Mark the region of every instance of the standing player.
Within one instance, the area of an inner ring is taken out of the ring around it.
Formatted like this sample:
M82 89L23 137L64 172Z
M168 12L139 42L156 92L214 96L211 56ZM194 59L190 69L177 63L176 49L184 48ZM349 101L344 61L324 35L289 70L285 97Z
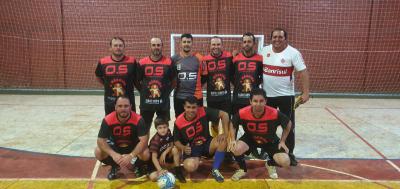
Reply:
M207 107L221 110L226 112L230 115L231 109L231 102L230 77L232 65L232 54L226 51L222 51L222 38L215 36L210 39L210 54L202 58L203 67L205 71L203 76L207 82ZM218 134L218 129L219 121L212 124L212 129L214 137Z
M136 72L136 61L134 57L125 56L124 52L125 48L125 43L123 39L119 37L114 37L110 42L110 46L111 56L107 56L99 60L95 73L97 78L100 83L104 85L104 91L105 113L106 115L114 111L115 101L118 96L128 96L132 105L132 111L136 111L135 110L134 83L136 86L136 80L135 76Z
M275 167L275 163L283 167L287 167L291 164L287 153L288 149L285 144L285 141L291 129L291 122L285 115L274 108L266 106L266 101L265 90L257 88L251 91L250 104L251 105L239 110L239 113L234 116L232 121L233 127L230 128L234 129L230 133L231 138L235 139L235 131L241 124L245 132L243 136L238 140L232 140L229 144L228 150L234 153L236 161L238 162L240 169L236 171L231 180L238 180L247 174L247 169L243 154L249 154L254 148L261 148L267 152L270 160L268 160L265 165L269 173L270 178L276 179L278 176ZM276 135L276 131L279 124L284 129L280 138Z
M255 36L251 33L247 33L243 34L242 42L242 52L235 56L233 60L233 83L234 87L232 105L232 114L234 115L242 108L249 105L249 101L250 93L254 88L258 88L262 82L262 56L258 55L254 49L255 43Z
M197 101L194 97L189 97L185 99L184 109L185 111L177 117L174 127L174 143L176 147L184 153L184 162L183 162L185 170L189 172L193 172L197 170L200 163L200 157L205 156L212 157L214 154L214 159L212 171L211 170L212 175L217 182L223 182L224 178L219 171L219 168L224 158L227 145L227 139L229 128L229 115L225 112L211 108L199 107ZM209 133L209 121L216 121L221 119L224 131L225 133L214 138L211 137Z
M179 116L184 110L183 107L184 99L190 96L194 96L197 100L197 103L201 106L203 106L203 99L201 81L202 67L200 61L202 56L198 54L191 54L193 38L191 34L182 34L180 43L181 47L180 53L173 56L172 59L175 69L177 73L177 83L174 94L174 101L175 117Z
M166 120L170 120L170 101L169 96L172 89L172 84L175 79L175 75L171 59L166 57L162 55L162 50L163 44L160 38L152 38L150 41L150 46L151 52L150 56L144 58L140 60L138 66L137 71L137 77L139 82L140 92L140 115L144 118L147 128L150 128L153 118L155 112L159 118L160 117Z
M95 157L104 164L112 166L107 177L110 180L116 179L119 168L121 167L131 168L131 166L135 166L143 171L144 161L148 161L150 157L148 147L147 149L148 135L148 131L144 125L144 121L141 116L132 111L131 110L131 105L128 97L120 96L116 99L115 111L107 115L102 122L97 141L97 146L95 150Z
M289 154L292 166L297 166L297 161L293 153L295 145L295 118L294 105L295 101L294 84L294 71L299 72L302 80L302 91L301 100L303 104L309 100L309 75L303 60L302 56L299 51L291 46L287 42L287 33L284 29L276 28L271 33L271 39L272 45L265 46L261 53L263 56L263 87L267 94L267 101L268 105L277 108L291 119L293 126L286 142L289 149Z

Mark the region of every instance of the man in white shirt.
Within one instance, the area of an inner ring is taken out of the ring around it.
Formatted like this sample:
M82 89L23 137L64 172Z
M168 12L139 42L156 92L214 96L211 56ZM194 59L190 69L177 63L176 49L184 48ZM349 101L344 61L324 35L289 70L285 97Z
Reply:
M279 108L280 111L289 117L292 122L292 128L286 141L286 145L288 146L292 166L297 166L297 161L293 153L295 144L295 137L294 133L295 123L294 100L295 102L294 81L294 71L298 72L300 75L302 86L301 102L304 103L309 100L309 75L303 60L302 56L298 50L288 44L287 39L287 32L281 28L276 28L271 33L271 44L264 47L260 53L263 57L263 88L267 94L267 105L275 108Z

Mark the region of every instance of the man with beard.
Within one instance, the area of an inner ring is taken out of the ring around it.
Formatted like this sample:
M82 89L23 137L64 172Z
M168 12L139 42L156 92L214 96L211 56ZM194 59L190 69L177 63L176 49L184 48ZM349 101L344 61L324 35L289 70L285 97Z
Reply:
M238 162L240 169L237 170L231 178L235 181L239 180L247 174L247 169L243 154L248 154L256 148L260 148L266 151L270 159L265 164L269 174L270 178L275 179L278 177L275 167L276 164L283 167L289 167L290 163L287 146L285 144L286 139L291 129L291 123L288 117L276 109L268 106L266 106L266 99L265 90L258 88L252 90L250 97L250 106L240 109L239 113L235 114L232 120L232 124L230 134L230 138L228 147L228 151L232 152L235 156L235 160ZM243 136L238 140L235 139L235 132L239 127L241 124L245 132ZM277 126L281 126L283 130L282 134L280 138L276 135Z
M291 119L293 125L286 142L289 149L289 154L292 166L296 166L298 163L293 153L295 145L295 115L294 106L295 102L294 81L294 72L297 71L300 75L302 83L302 94L299 102L304 103L309 100L309 75L300 52L296 49L288 44L287 39L288 36L286 31L281 28L276 28L271 33L271 40L272 44L264 47L261 53L263 57L264 70L263 79L263 87L267 94L267 104L272 107L277 108L283 113Z
M214 160L211 173L214 178L217 182L223 182L224 178L219 171L220 166L224 158L227 145L227 139L229 128L229 117L226 112L210 108L203 107L199 107L197 103L197 99L192 96L186 98L184 102L184 112L178 116L175 122L173 134L174 138L174 143L177 148L184 153L183 157L184 161L183 163L185 171L192 172L197 170L199 166L201 156L211 157L214 156ZM210 136L209 129L209 121L216 121L221 119L223 127L223 134L213 138Z
M162 55L162 50L163 44L160 38L152 38L150 41L150 48L151 52L150 56L144 58L140 60L138 66L137 71L137 77L139 82L140 94L140 114L144 119L147 128L150 128L153 118L154 114L156 113L158 117L161 117L165 120L170 120L170 101L169 96L176 78L171 59Z
M248 32L243 34L242 41L242 52L235 56L233 60L233 75L232 73L233 80L232 80L234 87L232 105L232 114L235 115L240 109L249 105L249 99L251 90L259 87L262 82L262 56L256 53L254 49L255 43L255 38L254 34Z
M144 174L144 170L145 162L149 161L150 155L149 150L147 147L149 136L148 131L141 116L132 111L130 102L128 97L124 96L119 96L116 100L115 111L107 115L103 120L98 134L97 145L95 149L95 158L107 165L111 165L111 169L107 177L110 180L116 179L118 170L122 167L125 167L130 169L134 166L140 170L137 174L138 177Z
M230 114L231 110L231 98L230 81L230 77L232 65L232 53L222 50L222 39L216 36L211 38L210 43L210 54L203 57L202 62L204 70L202 77L207 81L207 107L216 109L224 111ZM218 128L219 122L212 122L212 134L214 138L218 133Z
M107 56L99 60L95 73L98 81L104 86L104 92L105 114L106 115L114 111L115 101L118 96L128 96L132 105L132 111L135 111L134 85L137 86L136 77L135 78L136 70L136 61L134 57L125 56L124 52L125 50L125 43L123 39L119 37L114 37L110 42L110 46L111 56Z
M174 103L175 117L179 116L184 110L183 106L185 98L190 96L194 96L197 100L198 106L203 106L203 99L201 81L201 75L203 71L200 61L201 61L201 55L197 53L193 54L191 51L192 47L193 38L191 34L182 34L180 43L181 49L180 53L175 55L171 58L173 62L175 70L177 74L177 82L174 94Z

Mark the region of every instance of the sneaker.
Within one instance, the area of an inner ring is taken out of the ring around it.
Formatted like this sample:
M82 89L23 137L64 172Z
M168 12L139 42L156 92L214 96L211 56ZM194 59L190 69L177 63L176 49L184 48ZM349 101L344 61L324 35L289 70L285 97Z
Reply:
M211 173L212 173L212 175L216 181L220 183L224 182L224 178L221 173L220 173L218 169L213 169Z
M274 166L269 166L267 162L265 164L266 169L268 170L269 176L271 179L277 179L278 177L277 170L276 172L276 167Z
M242 169L238 169L238 171L237 169L231 178L231 180L236 181L238 181L239 180L247 174L247 172L246 172Z
M289 155L290 161L290 166L297 166L298 164L298 162L294 154L290 153Z
M120 168L118 167L120 166L112 166L108 175L107 174L107 179L109 180L113 180L117 178L117 175Z
M136 166L134 169L134 171L136 178L142 178L140 177L146 176L147 172L147 165L142 165L138 167Z
M175 175L177 179L178 179L180 183L186 183L186 180L183 174L180 172L181 173L176 173L176 175Z

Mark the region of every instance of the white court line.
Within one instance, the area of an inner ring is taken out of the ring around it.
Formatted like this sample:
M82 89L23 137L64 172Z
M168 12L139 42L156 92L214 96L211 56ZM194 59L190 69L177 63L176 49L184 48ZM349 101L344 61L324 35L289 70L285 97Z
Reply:
M99 169L101 163L99 163L101 162L97 160L91 176L90 181L91 181L95 180Z
M363 177L359 176L344 172L340 171L327 168L311 165L301 163L300 165L307 167L315 168L318 169L327 171L341 174L349 176L362 180L367 181L372 181L368 179Z
M391 166L392 164L392 168L393 167L399 172L400 172L400 168L390 160L387 159L386 162L390 164Z

